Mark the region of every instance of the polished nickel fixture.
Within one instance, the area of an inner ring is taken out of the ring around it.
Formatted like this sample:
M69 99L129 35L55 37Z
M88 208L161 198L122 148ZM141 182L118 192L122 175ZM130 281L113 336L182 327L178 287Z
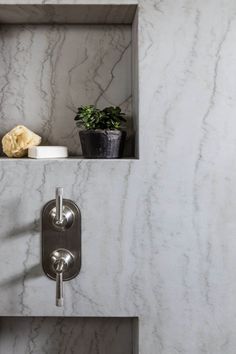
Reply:
M77 276L79 274L81 266L81 217L80 210L76 204L71 200L67 199L63 199L63 188L59 187L56 190L56 198L48 202L44 207L42 213L42 263L45 274L50 278L56 281L56 306L63 307L63 282L70 280Z

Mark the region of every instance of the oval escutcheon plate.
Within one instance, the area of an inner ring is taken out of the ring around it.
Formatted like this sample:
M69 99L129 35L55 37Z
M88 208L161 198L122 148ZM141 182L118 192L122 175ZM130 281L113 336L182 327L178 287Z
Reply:
M81 215L80 210L76 204L71 200L67 199L63 199L63 210L62 214L66 217L69 215L67 221L59 226L54 222L56 205L56 200L51 200L43 207L42 214L42 264L45 274L50 278L54 280L57 278L51 261L53 252L58 249L67 249L73 256L73 264L63 272L63 279L64 281L72 279L79 274L81 266Z

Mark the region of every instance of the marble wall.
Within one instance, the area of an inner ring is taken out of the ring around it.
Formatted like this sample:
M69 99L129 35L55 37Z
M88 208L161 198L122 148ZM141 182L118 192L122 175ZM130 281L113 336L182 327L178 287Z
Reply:
M1 242L0 255L0 315L63 316L139 316L139 354L235 354L236 340L234 329L236 325L236 220L235 216L236 204L236 87L236 51L235 47L236 25L236 4L234 0L141 0L139 6L139 99L140 159L136 161L76 161L59 162L0 161L0 238ZM43 275L40 265L40 230L39 225L40 211L44 203L53 197L55 186L65 187L66 196L75 200L81 208L83 224L82 239L83 254L81 274L77 278L66 284L64 310L54 307L55 284ZM63 3L50 0L45 2Z

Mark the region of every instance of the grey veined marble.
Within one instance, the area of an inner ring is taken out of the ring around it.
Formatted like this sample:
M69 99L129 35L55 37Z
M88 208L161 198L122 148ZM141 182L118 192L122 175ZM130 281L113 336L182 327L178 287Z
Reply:
M81 155L81 150L78 132L73 119L78 106L82 104L94 104L101 108L111 105L119 105L130 116L131 108L131 26L121 25L116 26L108 25L91 26L87 25L1 25L0 30L0 117L1 121L0 136L18 124L23 124L43 137L43 144L68 146L71 155Z
M13 161L0 160L0 315L23 316L139 316L139 354L235 354L236 340L236 131L236 0L140 0L138 15L138 72L139 102L135 105L139 109L140 161ZM71 34L63 41L64 30L48 26L49 31L35 33L23 27L6 28L1 40L1 71L2 129L8 129L9 115L13 121L24 113L31 112L32 116L24 115L39 130L43 128L48 138L55 139L54 130L47 122L50 116L55 127L55 132L60 132L64 121L60 120L56 124L50 107L60 113L60 103L64 97L56 83L65 81L59 69L60 50L73 47L66 40L72 37L76 39L76 33ZM55 283L44 276L40 263L40 212L43 204L53 197L55 186L63 186L67 197L78 203L82 213L82 267L80 276L65 285L65 308L59 309L54 307ZM118 27L112 33L94 32L96 52L91 55L91 70L86 73L78 68L82 78L90 73L89 91L79 89L80 94L97 99L111 78L111 70L116 62L122 78L130 37ZM67 92L69 107L63 114L63 119L70 116L66 130L75 145L71 122L72 108L80 99L73 89ZM108 102L114 91L119 102L127 102L128 96L119 90L112 91L112 86L102 95L99 103ZM84 49L68 58L68 68L81 64L87 57ZM107 61L102 42L104 38L115 48L116 55ZM29 65L31 54L41 69L36 75L33 67ZM25 101L22 91L39 99ZM70 77L72 87L77 87L76 73ZM35 103L39 105L40 117L33 115ZM76 0L54 1L45 2L60 3L76 3ZM16 40L23 34L28 40L22 43ZM50 66L57 69L52 76L48 75ZM83 42L90 31L86 32L78 40ZM31 41L32 36L39 36L41 41ZM105 77L109 67L106 84L100 79ZM13 59L16 70L10 65ZM28 49L32 45L36 50Z

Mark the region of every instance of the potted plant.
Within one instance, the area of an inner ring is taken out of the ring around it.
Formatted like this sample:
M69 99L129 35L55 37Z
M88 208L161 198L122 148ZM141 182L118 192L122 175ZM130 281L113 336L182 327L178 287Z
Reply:
M83 156L87 158L120 158L122 155L126 133L121 128L123 122L126 122L124 115L119 107L107 107L101 110L92 105L84 106L79 107L75 118L76 124L79 128L86 128L79 132L82 148Z

